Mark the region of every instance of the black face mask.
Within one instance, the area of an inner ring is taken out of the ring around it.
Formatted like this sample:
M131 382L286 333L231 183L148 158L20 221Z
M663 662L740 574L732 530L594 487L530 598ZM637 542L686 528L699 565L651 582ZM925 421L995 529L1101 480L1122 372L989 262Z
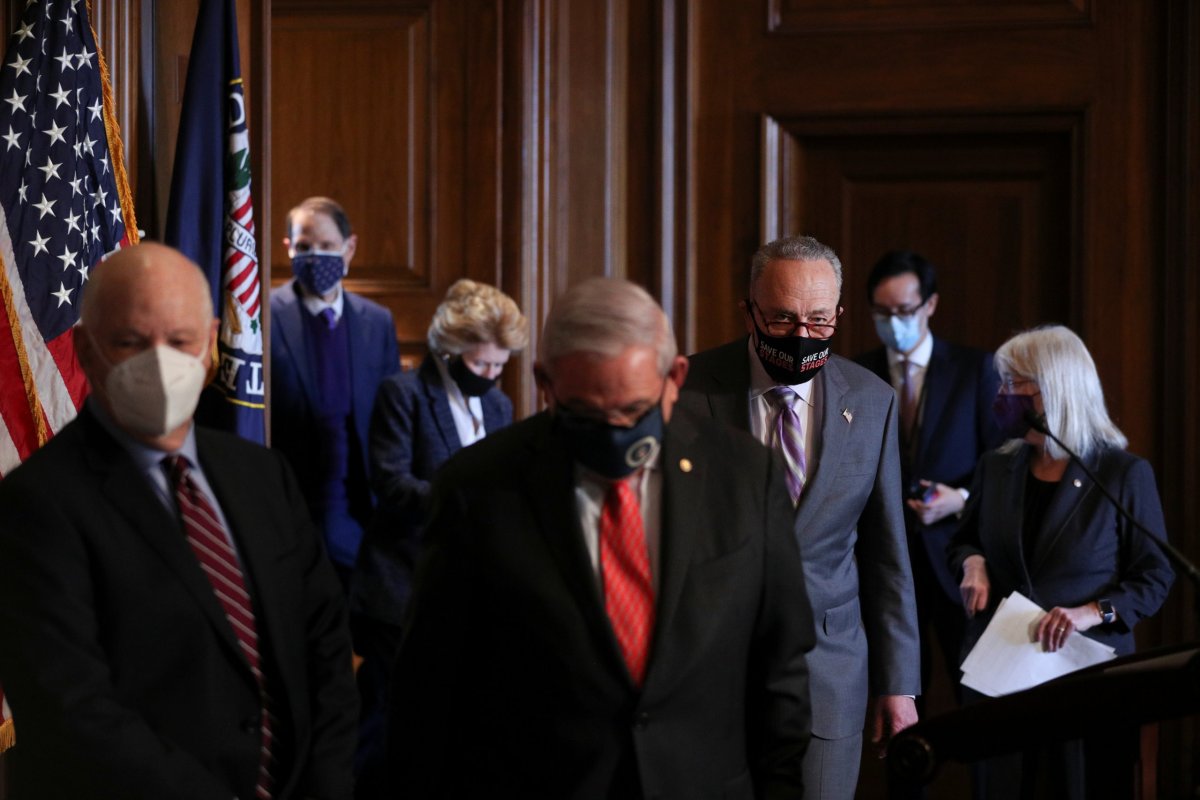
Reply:
M781 337L771 336L762 330L752 316L756 334L756 352L765 371L771 379L782 385L794 385L808 382L814 377L829 359L831 354L829 340L792 336Z
M993 401L993 413L1000 431L1006 439L1017 438L1023 438L1031 428L1030 419L1036 414L1032 395L1014 394L998 394Z
M469 396L482 396L495 386L497 380L493 378L486 378L471 371L460 356L449 359L448 372L464 395Z
M556 427L566 441L568 449L574 459L589 469L610 480L621 480L643 466L658 452L664 431L661 401L642 415L632 427L624 427L562 411L555 411Z

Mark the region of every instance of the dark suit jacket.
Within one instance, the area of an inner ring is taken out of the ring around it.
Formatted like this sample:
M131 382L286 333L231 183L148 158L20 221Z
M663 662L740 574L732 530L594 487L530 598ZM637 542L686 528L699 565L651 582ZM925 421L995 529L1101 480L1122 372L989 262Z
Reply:
M314 433L317 429L314 416L318 401L315 370L309 359L303 317L305 311L294 280L271 291L271 446L286 455L307 498L316 495L323 471L319 461L321 449ZM355 459L354 472L362 477L360 485L348 487L352 514L364 528L369 523L373 502L366 482L368 427L377 389L384 378L399 371L400 365L394 324L390 310L347 290L344 294L343 319L348 328L349 341L353 428L356 438L351 444L351 457Z
M16 798L253 798L259 758L259 692L230 626L173 513L167 509L129 455L86 408L81 415L0 484L0 675L19 729L11 789ZM275 727L283 769L277 773L277 797L349 798L352 792L351 766L357 710L345 609L337 579L321 549L290 470L277 454L224 433L197 429L200 462L232 530L255 601L260 640L281 724Z
M1092 627L1084 635L1114 647L1121 655L1134 652L1133 625L1157 611L1164 601L1175 574L1159 549L1123 519L1077 464L1071 461L1048 507L1038 536L1036 550L1026 559L1023 549L1024 494L1032 446L1022 444L985 455L979 465L972 494L960 529L952 542L949 557L954 575L961 577L962 562L972 554L984 555L991 586L988 612L974 616L967 640L974 641L983 630L1000 600L1017 590L1047 610L1055 606L1072 607L1103 598L1111 599L1119 618L1114 624ZM1107 449L1088 458L1087 463L1113 495L1147 528L1165 539L1165 527L1153 472L1148 462L1123 450Z
M790 510L777 457L740 434L677 412L668 426L660 461L663 476L661 554L653 640L647 677L640 693L632 684L611 629L584 542L574 497L574 466L547 412L510 427L455 455L437 476L428 538L396 673L392 752L402 797L607 798L799 798L800 764L809 738L809 690L804 656L814 637L796 546L787 531Z
M985 452L998 446L1002 441L991 410L999 382L991 353L950 343L935 337L924 383L924 410L910 473L904 473L904 486L921 479L969 489L978 460ZM905 517L908 531L911 558L925 558L943 593L951 602L962 605L958 578L949 571L946 560L946 549L960 521L953 515L926 527L906 506ZM885 347L881 347L855 359L890 385L891 379Z
M813 703L813 734L831 739L854 735L863 729L868 695L920 694L919 649L913 583L902 517L895 392L864 369L835 355L816 377L824 396L818 461L787 527L799 541L809 598L816 621L817 643L809 658ZM750 357L745 338L691 357L691 366L679 405L743 430L749 430Z
M394 374L380 385L371 421L369 451L371 482L379 505L363 540L351 585L351 611L399 626L411 588L411 579L420 543L420 528L426 514L431 483L437 468L462 447L442 377L431 356L426 356L418 370ZM512 423L513 409L510 399L496 386L480 398L485 432L491 434Z

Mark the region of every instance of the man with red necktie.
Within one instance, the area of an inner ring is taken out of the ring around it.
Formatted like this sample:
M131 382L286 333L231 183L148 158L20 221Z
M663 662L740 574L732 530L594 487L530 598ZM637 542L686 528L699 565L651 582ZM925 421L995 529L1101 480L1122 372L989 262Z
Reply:
M805 657L814 637L797 546L790 532L791 507L779 458L745 434L674 411L687 370L664 313L646 291L623 280L593 279L573 287L556 302L547 319L535 372L550 409L457 453L435 480L433 510L394 682L392 751L398 797L622 798L801 798L801 763L809 736L809 692Z
M205 378L217 330L204 273L181 254L162 245L144 244L118 252L91 273L75 344L93 393L78 418L0 483L0 674L21 733L10 755L12 796L68 798L349 799L357 715L348 626L340 586L310 520L295 480L281 455L228 434L196 428L191 419Z

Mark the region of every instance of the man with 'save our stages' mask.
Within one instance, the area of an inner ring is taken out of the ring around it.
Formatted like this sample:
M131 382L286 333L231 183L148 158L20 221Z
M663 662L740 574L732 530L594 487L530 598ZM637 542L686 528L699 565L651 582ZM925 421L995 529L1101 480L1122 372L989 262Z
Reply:
M348 582L365 529L375 506L368 479L367 448L370 416L379 384L400 369L394 321L389 310L343 288L342 284L359 242L341 205L326 197L310 197L289 212L284 243L292 260L293 280L271 292L271 445L285 454L293 466L330 557L344 585Z
M338 581L321 547L290 469L281 455L226 433L196 427L192 419L216 338L209 288L198 265L163 245L144 244L115 253L90 273L75 343L92 392L79 416L0 484L0 674L19 734L19 743L5 755L13 798L346 798L351 797L357 703L345 606Z
M913 585L902 514L896 397L890 386L854 363L831 354L830 342L840 319L841 264L833 250L810 237L788 237L765 245L753 256L747 298L740 304L749 336L693 356L679 407L725 421L777 449L784 459L794 512L785 524L799 543L818 640L808 659L812 689L813 739L803 764L806 796L829 800L854 797L861 755L863 725L870 697L869 731L881 754L891 736L917 720L913 697L919 693L919 651Z
M809 734L809 689L805 655L814 638L781 463L750 436L677 410L676 401L687 371L664 313L643 289L625 281L593 278L572 288L556 301L547 318L535 372L550 409L495 433L452 457L435 477L423 562L418 571L395 675L390 744L396 794L409 798L605 798L679 800L801 796L801 762Z

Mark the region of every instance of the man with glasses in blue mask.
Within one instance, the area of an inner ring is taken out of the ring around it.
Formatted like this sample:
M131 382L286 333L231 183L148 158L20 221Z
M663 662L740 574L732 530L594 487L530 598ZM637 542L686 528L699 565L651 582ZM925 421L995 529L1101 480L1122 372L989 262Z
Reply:
M870 736L881 754L891 736L917 720L913 696L919 692L919 653L913 585L903 526L895 393L866 370L830 352L841 313L841 264L833 250L809 236L783 238L765 245L753 256L747 297L741 304L748 337L693 356L680 406L748 431L783 455L794 512L784 523L799 542L818 640L809 660L813 713L813 738L804 762L805 796L831 800L854 798L861 756L864 719L869 718Z
M367 448L369 420L377 389L383 380L400 369L395 329L391 312L368 299L344 290L342 283L356 250L357 238L341 205L326 197L309 197L289 212L284 243L292 262L293 280L271 292L271 444L290 460L343 586L347 585L363 534L375 506L367 478Z
M946 547L956 528L979 457L1001 442L991 409L999 381L989 352L950 343L931 334L929 323L939 303L935 266L922 256L912 251L887 252L874 266L867 280L867 292L876 331L884 346L855 359L894 387L900 406L901 465L906 495L906 520L922 639L922 686L927 692L932 671L930 637L936 635L950 679L957 685L958 665L965 618L956 576L951 574L946 561Z
M744 434L676 410L687 369L662 308L642 289L624 280L594 279L578 284L556 301L545 322L535 373L550 409L489 436L452 457L435 478L424 560L418 572L395 675L390 744L397 795L406 797L643 798L800 798L802 757L809 737L809 687L805 656L814 638L782 468L772 453Z

